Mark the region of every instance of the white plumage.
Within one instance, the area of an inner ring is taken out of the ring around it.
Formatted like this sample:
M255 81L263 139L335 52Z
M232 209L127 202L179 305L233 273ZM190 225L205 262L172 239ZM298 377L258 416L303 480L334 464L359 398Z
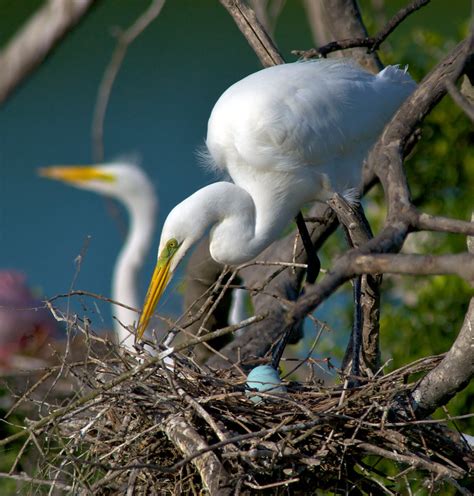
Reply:
M401 104L416 86L407 72L394 66L388 67L375 76L350 61L321 59L316 61L287 64L264 69L241 80L225 91L212 110L208 125L207 144L209 162L217 169L228 173L233 182L218 182L201 189L176 206L170 213L163 228L158 253L158 263L151 281L139 326L139 336L143 333L155 306L176 266L189 248L211 227L210 250L212 257L220 263L234 265L253 259L278 237L289 222L307 202L327 200L333 193L358 185L363 160L387 123Z

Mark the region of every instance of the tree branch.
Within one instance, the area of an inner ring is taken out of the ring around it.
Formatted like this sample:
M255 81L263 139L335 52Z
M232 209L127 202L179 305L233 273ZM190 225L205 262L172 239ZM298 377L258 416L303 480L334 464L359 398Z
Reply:
M264 67L268 67L279 64L284 63L283 57L257 18L253 10L241 0L220 0L220 2L228 11L236 23L239 29L247 40L259 58L260 61Z
M345 50L360 47L368 48L367 53L370 54L377 50L383 42L396 28L404 19L417 10L428 4L431 0L414 0L411 4L401 9L386 24L375 36L371 37L366 35L362 37L356 37L344 39L340 39L337 41L332 41L318 48L313 48L309 50L296 50L291 53L306 59L320 56L324 57L336 51Z
M211 496L214 495L224 496L232 494L231 487L224 487L229 485L229 475L222 465L217 456L211 449L201 455L192 459L192 462L199 472L204 486L206 486ZM193 454L209 447L202 437L195 430L181 415L171 417L164 422L163 429L166 434L172 443L180 450L185 458Z
M453 345L441 362L422 379L411 395L416 415L420 418L424 418L432 413L439 407L445 404L459 391L468 385L474 374L474 298L472 298L460 331ZM474 259L474 237L468 237L467 244L470 254ZM472 261L470 269L474 270ZM466 269L468 266L460 267ZM474 222L474 213L472 218Z
M466 115L470 118L473 123L474 121L474 107L469 101L456 87L453 82L447 80L446 84L446 88L454 102L461 108Z
M95 0L48 0L19 31L0 54L0 103L4 102L15 88L41 63L57 44L81 19L92 5Z
M414 275L412 276L450 274L457 275L474 285L474 254L463 253L462 254L440 255L441 256L427 255L403 254L387 254L355 255L348 263L353 270L355 274L362 274L366 273L373 274L386 273Z
M420 382L413 392L412 397L417 417L424 418L431 414L439 407L446 404L456 393L467 386L474 375L474 297L470 303L465 319L457 338L453 345L440 364L429 372Z
M474 222L465 221L437 216L433 216L425 213L420 213L413 209L414 214L411 221L412 227L417 230L424 230L436 232L443 232L448 233L469 235L474 236Z
M318 44L324 44L336 40L350 38L363 39L367 38L368 34L362 20L360 11L355 0L332 0L328 2L324 0L305 0L305 6L308 13L308 17L313 33L313 37ZM334 54L338 56L352 57L362 66L374 73L378 72L383 66L376 53L367 53L367 50L357 47L348 49L344 54ZM297 51L291 52L300 57L304 52Z

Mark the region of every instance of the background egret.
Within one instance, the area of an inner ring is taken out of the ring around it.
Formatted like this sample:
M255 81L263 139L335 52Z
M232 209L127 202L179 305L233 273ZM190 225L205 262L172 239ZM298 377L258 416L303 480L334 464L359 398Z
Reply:
M137 164L125 162L118 162L109 164L86 167L82 166L55 166L40 169L40 174L44 177L61 180L76 187L97 192L115 198L125 206L129 215L129 228L126 240L119 254L115 265L112 283L112 299L118 302L134 308L139 308L138 283L138 276L150 247L155 225L157 205L158 201L152 184L144 172ZM138 320L136 313L119 305L113 305L113 311L115 316L114 327L117 336L118 342L129 349L133 349L134 337L126 328Z
M190 247L211 227L210 252L214 259L222 264L236 265L253 259L279 236L284 228L304 204L314 201L325 201L335 192L358 186L363 160L385 125L403 101L415 89L415 83L406 71L391 65L376 75L370 74L351 61L321 59L316 61L287 64L266 68L243 79L226 90L214 107L209 120L207 137L208 161L217 170L228 173L234 182L218 182L202 188L175 207L165 221L158 251L158 259L148 290L137 334L143 334L156 305L176 267Z

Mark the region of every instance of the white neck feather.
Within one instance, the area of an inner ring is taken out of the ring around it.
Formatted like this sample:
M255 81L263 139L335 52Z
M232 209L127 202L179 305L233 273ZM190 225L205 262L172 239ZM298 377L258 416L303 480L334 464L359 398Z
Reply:
M183 203L190 202L185 208L191 216L195 233L200 236L204 233L207 227L212 226L210 241L210 253L215 260L223 264L236 265L253 259L267 247L282 231L298 211L298 203L290 200L284 194L279 195L274 188L258 188L258 194L252 195L252 191L248 191L232 183L220 182L203 188L187 199Z

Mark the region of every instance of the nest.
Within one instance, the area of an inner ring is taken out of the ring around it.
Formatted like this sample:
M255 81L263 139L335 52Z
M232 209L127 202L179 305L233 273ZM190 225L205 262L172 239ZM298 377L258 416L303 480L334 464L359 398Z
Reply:
M341 386L325 387L317 380L288 384L288 393L280 396L262 393L265 399L255 406L245 389L245 378L236 367L226 370L210 370L198 365L188 356L176 352L173 366L165 365L157 356L145 359L120 351L104 340L99 353L91 352L87 359L73 363L64 363L48 372L50 381L67 380L72 384L75 394L53 406L38 398L32 400L42 407L39 419L29 423L27 444L35 444L42 451L38 461L39 470L30 483L43 482L71 494L198 494L205 490L212 494L244 494L258 490L271 494L305 494L318 488L345 494L356 488L364 493L394 493L403 481L414 486L422 484L437 489L446 483L461 488L472 473L474 458L468 446L439 420L416 421L406 413L396 413L413 384L408 381L413 374L427 371L438 363L439 357L426 358L392 373L371 379L359 387L350 390ZM5 441L12 442L26 433L21 431Z

